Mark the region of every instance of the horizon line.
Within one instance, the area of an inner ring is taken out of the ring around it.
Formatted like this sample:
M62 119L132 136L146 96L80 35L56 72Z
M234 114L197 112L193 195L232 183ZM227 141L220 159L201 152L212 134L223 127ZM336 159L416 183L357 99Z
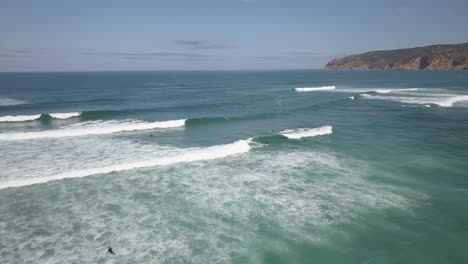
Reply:
M245 71L285 71L308 70L327 70L323 68L291 68L289 69L228 69L224 70L216 69L207 69L193 70L189 69L185 70L181 69L176 69L154 70L64 70L54 71L56 70L50 71L0 71L0 74L9 73L83 73L106 72L222 72Z

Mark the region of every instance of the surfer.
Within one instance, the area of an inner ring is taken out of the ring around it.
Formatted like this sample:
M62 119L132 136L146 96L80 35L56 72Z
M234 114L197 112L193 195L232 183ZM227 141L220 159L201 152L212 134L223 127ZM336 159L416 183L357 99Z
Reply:
M115 255L115 253L111 247L109 245L107 252L113 255Z

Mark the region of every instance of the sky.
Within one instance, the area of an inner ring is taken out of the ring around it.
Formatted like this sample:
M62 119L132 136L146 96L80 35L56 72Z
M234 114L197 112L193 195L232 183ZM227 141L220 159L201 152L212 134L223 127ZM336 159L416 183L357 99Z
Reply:
M245 70L268 69L320 69L332 58L369 51L392 49L439 44L468 43L468 0L326 0L136 0L132 1L114 0L39 0L0 0L0 71L102 71L167 70Z

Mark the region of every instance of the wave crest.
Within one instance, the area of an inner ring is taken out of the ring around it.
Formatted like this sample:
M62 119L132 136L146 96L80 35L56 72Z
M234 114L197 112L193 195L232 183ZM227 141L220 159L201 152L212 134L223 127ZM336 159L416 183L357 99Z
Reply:
M388 95L383 96L367 94L361 94L360 96L363 98L368 99L381 100L394 101L407 104L430 105L437 105L443 107L453 107L457 103L464 101L468 101L468 95L444 94L426 94L423 96L386 96Z
M303 128L292 130L284 130L280 132L280 134L290 139L299 139L308 137L312 137L329 134L332 134L332 126L322 126L324 127L314 128Z
M52 118L61 119L66 119L74 117L77 117L81 115L81 112L70 112L68 113L49 113L48 115L52 117Z
M8 133L0 134L0 140L4 140L8 141L15 140L26 140L35 139L54 138L71 137L91 135L97 135L110 134L120 132L155 129L174 128L184 126L186 119L180 119L178 120L173 120L157 122L145 122L133 120L115 121L97 121L80 123L61 128L61 129L41 131L37 132L30 132Z
M39 119L41 116L41 114L36 114L38 115L20 115L14 116L10 115L8 116L4 116L0 117L0 122L20 122L31 121Z
M250 147L251 139L240 140L233 143L213 146L204 148L190 149L186 150L181 153L168 157L162 157L149 160L107 166L80 170L75 170L57 174L51 176L41 177L29 179L13 180L0 183L0 189L25 186L35 184L45 183L50 181L59 180L70 178L80 178L100 174L106 174L114 172L124 171L141 168L150 167L161 166L179 163L185 163L199 161L219 159L234 155L248 152L252 148Z
M0 122L24 122L33 121L45 117L43 118L51 117L49 118L60 119L66 119L74 117L77 117L81 115L81 112L71 112L69 113L56 113L44 114L24 115L14 115L16 116L11 115L0 117Z
M295 91L298 92L305 92L322 91L326 91L335 90L335 86L325 86L321 87L311 87L295 88Z

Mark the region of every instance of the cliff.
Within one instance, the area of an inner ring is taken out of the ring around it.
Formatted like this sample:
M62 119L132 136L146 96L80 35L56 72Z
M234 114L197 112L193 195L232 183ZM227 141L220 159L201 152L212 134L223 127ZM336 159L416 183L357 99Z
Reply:
M361 54L348 56L343 58L338 58L331 61L324 68L328 70L468 70L468 42L463 44L445 45L437 45L405 49L381 51L374 51Z

